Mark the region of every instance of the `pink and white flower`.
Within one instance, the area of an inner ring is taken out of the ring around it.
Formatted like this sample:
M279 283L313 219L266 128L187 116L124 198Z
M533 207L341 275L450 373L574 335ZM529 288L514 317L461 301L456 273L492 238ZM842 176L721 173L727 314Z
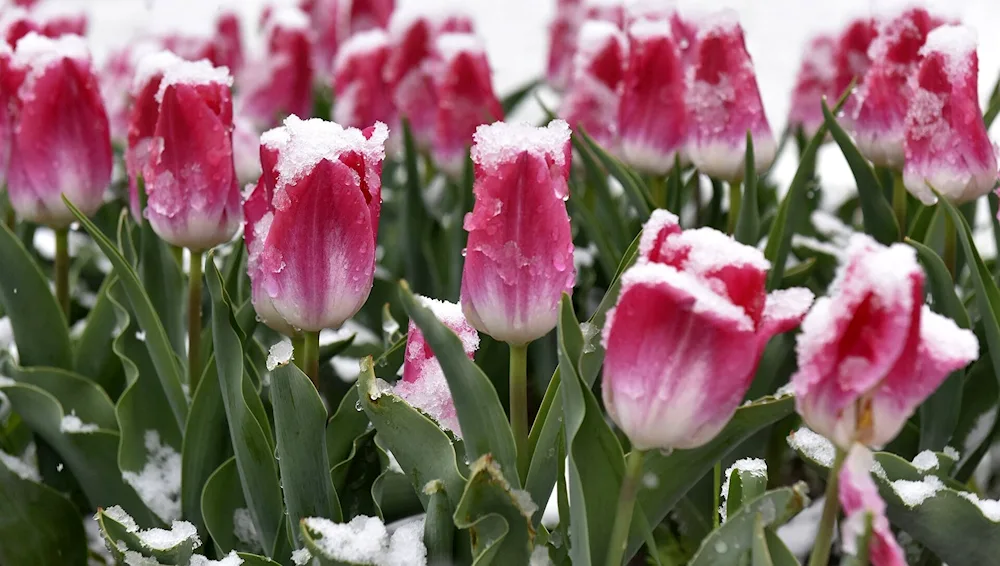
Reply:
M627 57L627 41L625 36L615 25L602 21L592 20L584 23L579 32L579 42L573 64L572 78L560 109L560 114L575 129L583 129L602 146L613 152L617 152L618 138L617 118L622 87L624 65Z
M874 464L873 454L862 444L853 444L839 473L838 497L845 516L841 524L841 530L844 552L849 555L857 556L861 550L858 546L865 534L869 516L871 520L871 534L868 551L869 562L874 566L907 566L904 552L894 537L886 513L886 504L879 494L870 472Z

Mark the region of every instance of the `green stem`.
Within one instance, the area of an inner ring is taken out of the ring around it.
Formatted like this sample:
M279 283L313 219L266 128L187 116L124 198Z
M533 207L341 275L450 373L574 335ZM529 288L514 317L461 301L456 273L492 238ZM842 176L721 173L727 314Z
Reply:
M189 391L191 395L195 394L201 374L200 348L202 324L202 267L203 251L190 250L190 259L188 305L188 378Z
M742 181L734 181L729 183L729 191L730 203L727 230L727 233L731 235L735 234L737 224L742 202Z
M626 550L634 507L639 488L644 452L634 449L627 456L625 473L622 483L607 555L606 566L622 566L624 555Z
M834 462L829 472L825 497L825 501L821 520L808 566L827 566L830 556L830 551L834 533L834 529L839 509L838 488L838 476L847 453L837 447Z
M903 182L901 171L897 170L893 172L893 209L900 231L900 239L906 236L908 231L907 220L908 193Z
M57 302L60 306L67 321L69 324L70 308L69 267L70 262L68 244L68 228L55 228L55 250L54 273Z
M315 332L304 332L303 343L303 361L304 371L310 379L318 392L319 389L319 331Z
M291 338L293 349L293 363L305 374L307 370L306 365L305 339L303 335L299 334Z
M944 213L944 239L943 260L948 270L952 277L952 280L957 282L957 229L950 215Z
M509 388L510 422L516 446L518 473L522 479L526 478L530 462L528 438L527 375L527 345L516 345L510 344Z
M713 479L714 495L712 515L713 517L713 529L718 528L720 525L721 518L719 510L721 502L721 477L722 473L721 468L721 460L714 465L713 472Z

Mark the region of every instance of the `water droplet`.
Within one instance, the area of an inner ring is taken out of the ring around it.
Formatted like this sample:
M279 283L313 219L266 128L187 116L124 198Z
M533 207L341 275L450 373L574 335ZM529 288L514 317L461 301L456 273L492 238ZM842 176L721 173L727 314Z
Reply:
M721 554L725 554L728 550L728 546L725 542L720 540L714 544L714 549L717 553Z
M356 402L355 407L357 411L362 411L363 409L360 400Z
M643 475L642 482L645 488L650 489L656 489L659 485L659 478L655 473L649 472Z

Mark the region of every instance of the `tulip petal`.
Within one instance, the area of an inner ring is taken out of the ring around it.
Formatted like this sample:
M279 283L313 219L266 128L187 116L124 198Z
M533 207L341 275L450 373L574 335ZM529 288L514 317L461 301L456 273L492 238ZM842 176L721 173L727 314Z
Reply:
M845 518L841 525L844 552L851 555L858 555L857 544L864 535L866 530L867 516L871 517L871 536L869 544L869 561L874 566L907 566L905 555L892 533L886 514L886 505L880 496L870 473L874 460L870 450L859 444L855 444L851 448L839 473L839 501L844 510Z

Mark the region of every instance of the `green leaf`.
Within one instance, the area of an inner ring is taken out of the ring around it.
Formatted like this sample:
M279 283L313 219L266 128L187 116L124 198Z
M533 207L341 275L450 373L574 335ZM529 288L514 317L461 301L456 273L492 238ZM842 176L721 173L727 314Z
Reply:
M388 385L375 378L371 358L362 361L362 369L357 385L361 405L378 432L380 440L393 454L427 509L430 500L424 489L431 481L441 481L453 508L457 506L464 490L465 482L459 471L454 447L448 437L431 419L412 407L393 393Z
M863 217L865 231L883 244L888 245L899 240L900 230L891 205L886 199L883 189L869 162L860 152L849 135L845 132L829 109L825 100L822 100L822 107L826 125L852 170L858 190Z
M229 437L228 428L217 372L214 355L209 358L194 395L186 424L182 448L181 493L182 512L185 519L191 522L204 534L206 526L202 514L202 499L203 491L210 477L232 453ZM238 492L238 473L233 486Z
M643 182L635 175L630 172L628 166L623 163L600 147L583 129L578 129L573 132L572 141L573 146L580 152L589 151L622 186L629 201L636 210L640 221L644 221L649 218L653 207L653 201Z
M145 333L145 344L178 427L183 428L187 413L187 401L182 389L183 371L164 328L134 269L96 226L63 196L64 202L91 236L112 264L140 326Z
M746 139L745 170L744 181L744 191L740 212L735 231L735 238L738 242L755 247L760 239L760 220L758 206L757 184L758 180L755 166L753 142L751 133L747 130Z
M503 472L490 455L485 455L472 464L470 477L454 514L455 525L462 529L468 529L472 538L473 566L528 564L532 550L535 534L530 519L534 509L524 507L520 497L505 478Z
M1000 112L1000 79L999 77L996 83L995 83L988 102L986 111L983 118L987 129L991 127L997 116Z
M141 531L136 521L131 517L112 514L110 509L99 509L96 518L107 546L117 555L123 551L131 551L153 559L159 564L188 564L195 550L202 543L196 533L188 533L185 527L175 522L168 531L169 535L158 528ZM125 548L121 548L123 543Z
M726 506L727 516L734 516L744 504L760 496L766 491L768 480L766 469L763 474L740 467L736 467L731 473L729 485L729 491L726 495Z
M101 429L112 431L118 430L114 406L105 392L93 382L77 374L56 368L34 367L30 368L10 367L7 373L17 382L36 386L55 397L66 412L76 414L83 422L97 425Z
M770 550L768 546L765 532L763 518L761 514L757 513L754 519L751 554L753 566L775 566L770 554Z
M501 105L503 109L503 115L507 116L513 112L538 86L542 84L541 79L534 79L519 87L509 94L504 97L501 101Z
M200 494L200 514L216 548L222 553L227 553L233 550L241 550L259 553L263 549L259 531L253 533L236 528L237 513L244 517L249 512L240 484L240 478L235 459L231 457L221 464L207 479ZM256 540L242 540L236 536L237 530L247 538L252 534L256 534Z
M186 304L186 290L185 279L167 244L155 233L148 219L142 219L141 228L138 274L147 295L163 326L174 352L181 356L185 356L186 339L187 329L184 309L177 307ZM139 182L139 189L144 195L145 187L140 175Z
M697 553L690 563L690 566L738 566L754 543L754 524L759 516L764 527L777 526L786 522L803 509L808 500L805 484L798 484L792 487L782 488L768 492L749 502L738 512L704 539Z
M331 482L325 434L327 415L323 402L309 378L295 365L287 363L272 370L271 393L281 483L289 524L296 525L306 517L317 517L328 518L338 522L343 520L338 498ZM295 536L294 540L296 549L300 546Z
M406 179L403 196L404 203L400 210L402 215L399 234L402 239L400 245L403 252L406 277L419 293L431 293L431 279L428 263L425 259L423 244L429 231L429 227L433 221L428 214L421 190L420 173L417 162L419 153L408 121L404 119L402 128L404 145L404 160Z
M455 527L453 518L452 507L448 499L444 484L438 480L432 480L423 490L429 494L423 541L427 552L427 563L432 565L452 563L454 559L453 554Z
M7 466L4 458L0 458L0 514L0 563L12 565L53 566L85 566L87 562L87 541L78 510L67 498L46 485L22 478Z
M284 513L277 470L263 406L244 369L244 355L230 305L224 294L221 275L210 253L206 262L206 278L212 301L212 331L219 382L243 492L254 524L260 536L266 553L271 556L281 536L280 530Z
M3 267L3 275L0 279L0 302L11 323L15 340L17 344L20 364L24 366L45 366L73 370L73 360L67 323L45 277L34 262L32 257L13 233L5 225L0 227L0 263Z
M468 358L457 335L437 318L431 310L419 304L404 281L400 283L400 295L403 306L410 318L420 329L441 365L451 391L462 432L468 460L476 459L491 453L513 486L521 487L517 472L514 440L503 408L493 384L477 365Z
M343 488L343 483L347 477L338 477L338 468L346 473L347 467L357 450L359 439L368 432L370 422L365 412L360 409L361 405L359 400L357 387L351 387L345 394L337 410L326 425L326 439L328 462L329 466L333 471L334 484L335 491L339 493Z
M782 540L776 533L774 529L765 529L765 536L768 546L769 553L773 562L774 566L800 566L799 562Z
M108 295L111 286L115 280L114 276L106 276L97 295L96 302L87 317L83 333L75 345L74 366L76 371L102 387L110 395L117 396L121 386L121 375L120 364L112 349L117 318L114 307Z

